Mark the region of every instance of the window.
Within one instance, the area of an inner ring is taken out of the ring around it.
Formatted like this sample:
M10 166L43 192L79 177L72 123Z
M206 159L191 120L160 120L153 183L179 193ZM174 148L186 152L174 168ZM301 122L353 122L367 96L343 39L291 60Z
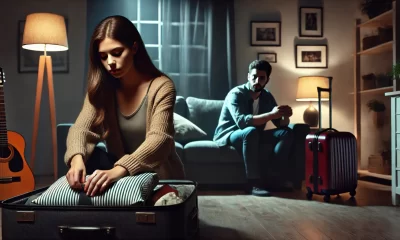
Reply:
M177 59L176 64L169 67L169 69L163 69L162 54L162 29L163 25L162 18L162 0L137 0L131 2L128 7L137 9L131 15L131 19L141 34L147 50L154 64L167 74L177 80L179 79L182 74L179 70L181 62L186 60L179 59L182 54L182 47L185 46L185 52L184 56L188 56L191 60L195 56L202 56L207 59L208 50L207 49L207 37L205 19L204 15L197 12L201 7L191 3L190 11L189 32L182 38L182 28L183 24L180 18L182 14L181 9L181 1L171 0L171 26L171 38L169 42L173 59ZM206 78L209 74L203 69L207 69L206 66L201 66L207 61L192 61L186 74L188 78Z
M147 50L150 56L154 63L157 67L161 68L161 30L161 9L159 6L162 2L159 0L135 0L137 1L132 1L133 5L129 6L137 11L129 11L134 12L132 17L130 18L140 33L145 44Z

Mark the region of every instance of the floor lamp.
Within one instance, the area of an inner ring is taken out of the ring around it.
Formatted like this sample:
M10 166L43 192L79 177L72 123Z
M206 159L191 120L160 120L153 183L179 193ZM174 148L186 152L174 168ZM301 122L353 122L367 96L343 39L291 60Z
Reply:
M29 50L45 52L39 59L37 83L34 114L31 155L30 161L31 168L34 169L39 119L41 99L42 95L43 81L45 70L47 70L47 77L50 111L52 141L53 163L54 178L56 181L57 175L57 153L56 130L56 122L55 105L53 81L52 60L51 56L47 55L47 52L56 51L64 51L68 50L68 42L64 17L56 14L48 13L35 13L27 15L23 35L22 48Z
M307 101L310 103L308 108L304 111L303 118L304 122L311 127L318 127L319 121L319 114L318 110L313 106L312 102L318 102L318 94L317 87L325 88L329 88L328 78L324 77L316 76L305 76L298 79L298 87L297 92L296 101ZM329 101L329 93L325 92L321 92L321 101Z

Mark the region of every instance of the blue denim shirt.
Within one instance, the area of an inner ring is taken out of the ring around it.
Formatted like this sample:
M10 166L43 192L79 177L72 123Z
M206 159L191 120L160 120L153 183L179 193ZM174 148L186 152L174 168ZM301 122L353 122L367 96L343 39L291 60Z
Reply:
M227 145L230 134L236 130L245 128L253 125L253 100L250 94L250 87L248 82L232 89L227 95L224 102L219 119L218 125L215 131L213 140L220 146L224 146ZM259 109L258 114L270 112L277 104L272 94L267 90L265 89L261 91L259 99ZM280 124L280 119L271 120L277 128ZM264 129L266 124L256 127L259 129Z

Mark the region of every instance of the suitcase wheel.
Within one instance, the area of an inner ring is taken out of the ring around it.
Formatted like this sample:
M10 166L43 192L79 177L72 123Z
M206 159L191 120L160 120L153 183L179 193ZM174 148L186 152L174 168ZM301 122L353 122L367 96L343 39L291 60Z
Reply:
M352 190L354 191L350 191L350 195L353 199L356 194L356 190Z
M308 200L311 200L313 195L313 193L310 188L307 188L307 191L306 196Z

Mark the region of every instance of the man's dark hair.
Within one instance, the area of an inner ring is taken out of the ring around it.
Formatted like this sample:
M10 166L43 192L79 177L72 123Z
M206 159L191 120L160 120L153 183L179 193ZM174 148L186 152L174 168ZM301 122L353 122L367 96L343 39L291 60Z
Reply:
M249 68L249 73L250 73L252 69L256 69L260 71L265 71L267 76L268 77L269 77L272 71L272 68L268 61L262 60L254 60L254 61L250 63Z

